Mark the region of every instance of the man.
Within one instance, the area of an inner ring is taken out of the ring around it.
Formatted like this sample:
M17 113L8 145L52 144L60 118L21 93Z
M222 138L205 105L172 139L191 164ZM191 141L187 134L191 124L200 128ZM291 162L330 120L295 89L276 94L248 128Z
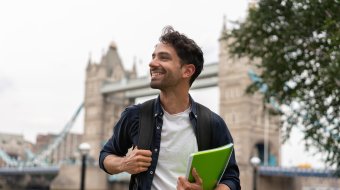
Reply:
M202 181L197 172L193 169L192 173L195 179L195 183L191 183L184 177L186 170L188 157L192 153L198 151L197 127L197 103L193 100L189 94L189 89L194 81L202 71L204 59L202 51L193 40L188 38L169 26L163 29L163 33L159 40L152 55L152 59L149 65L150 69L151 80L150 84L151 88L159 89L160 93L154 104L153 114L155 118L154 134L152 140L151 150L144 150L137 148L138 136L140 104L128 107L122 114L120 119L114 128L114 133L105 145L100 153L99 162L101 168L108 173L113 174L123 172L127 172L133 174L130 183L130 189L158 189L162 190L173 189L201 189ZM211 148L222 146L232 142L232 138L223 119L213 112L211 120L212 126ZM239 171L234 152L231 157L227 168L221 180L215 189L222 190L240 190ZM127 155L128 150L132 147L134 147L132 151Z

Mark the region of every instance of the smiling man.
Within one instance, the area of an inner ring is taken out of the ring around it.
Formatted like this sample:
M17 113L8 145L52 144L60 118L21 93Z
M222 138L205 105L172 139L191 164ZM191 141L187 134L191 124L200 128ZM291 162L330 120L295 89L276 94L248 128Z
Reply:
M150 84L151 88L160 89L160 94L152 103L152 115L154 119L152 130L150 130L152 142L149 149L142 149L138 148L139 138L148 138L141 135L139 130L141 106L140 104L128 107L122 114L120 119L115 126L113 135L107 142L100 153L99 162L101 168L108 173L113 174L124 172L132 174L130 182L130 189L141 189L145 190L152 189L157 189L161 190L174 189L182 190L187 189L202 189L202 181L198 174L195 170L191 171L195 179L195 183L190 183L185 177L187 161L190 154L202 149L200 145L204 143L198 136L197 123L200 116L196 111L202 106L193 100L189 94L189 90L192 84L202 71L204 62L203 53L200 47L191 39L168 26L164 28L163 32L152 54L152 59L149 65L151 78ZM225 123L222 118L212 111L208 110L210 117L211 129L211 134L208 138L209 144L205 145L206 149L214 148L228 144L233 142L231 135ZM215 189L224 190L240 190L239 170L233 153L226 169L219 183ZM126 154L132 146L133 150Z

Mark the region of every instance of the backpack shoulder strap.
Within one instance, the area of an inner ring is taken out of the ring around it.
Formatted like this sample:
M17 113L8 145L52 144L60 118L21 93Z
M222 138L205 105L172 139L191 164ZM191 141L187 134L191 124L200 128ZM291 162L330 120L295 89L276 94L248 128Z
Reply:
M211 148L212 133L211 118L212 111L208 108L198 103L197 104L197 135L198 149L201 150L206 150Z
M140 149L150 149L151 147L153 135L153 131L155 120L153 114L153 110L155 99L151 99L141 104L139 116L139 131L137 147Z
M151 99L141 104L139 116L139 133L137 147L140 149L150 149L151 147L153 136L153 131L155 120L153 114L153 110L155 99ZM197 132L198 150L206 150L211 148L212 129L211 128L211 110L206 107L198 103L197 104Z

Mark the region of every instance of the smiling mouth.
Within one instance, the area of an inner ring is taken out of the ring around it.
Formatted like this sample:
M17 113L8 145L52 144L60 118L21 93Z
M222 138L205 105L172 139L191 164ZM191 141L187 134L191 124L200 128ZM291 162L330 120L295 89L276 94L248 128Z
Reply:
M156 79L164 75L164 73L163 72L155 71L151 71L151 79Z

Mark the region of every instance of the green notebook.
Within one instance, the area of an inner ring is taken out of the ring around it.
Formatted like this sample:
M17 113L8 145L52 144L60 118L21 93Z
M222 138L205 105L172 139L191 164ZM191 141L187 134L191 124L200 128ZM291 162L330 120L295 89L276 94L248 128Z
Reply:
M203 190L213 190L216 186L220 180L228 164L231 155L233 150L233 144L232 143L216 148L192 153L189 157L187 170L186 175L187 179L191 182L195 181L193 176L191 172L193 167L194 167L203 181Z

